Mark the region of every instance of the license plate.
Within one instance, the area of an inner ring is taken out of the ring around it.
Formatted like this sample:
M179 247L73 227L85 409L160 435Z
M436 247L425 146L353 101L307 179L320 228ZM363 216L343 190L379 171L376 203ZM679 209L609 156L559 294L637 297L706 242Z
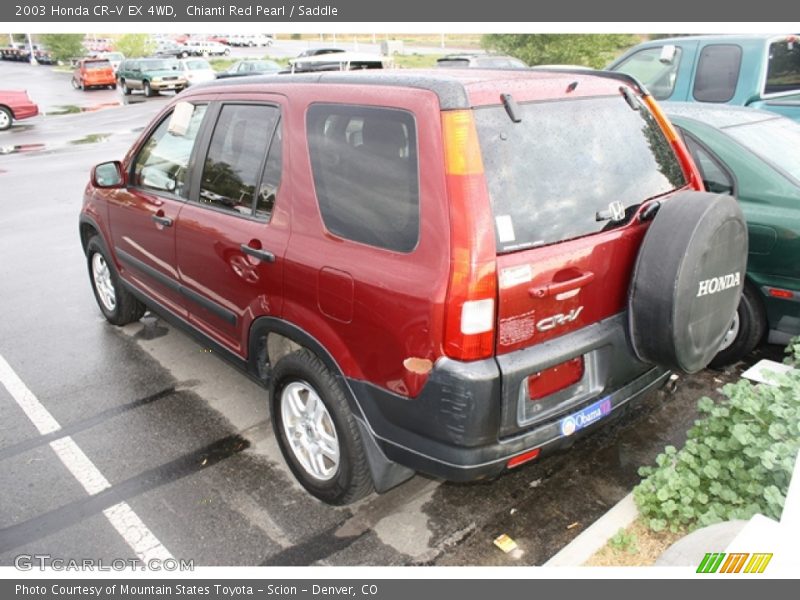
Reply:
M611 412L611 403L610 398L605 398L585 408L562 419L560 423L560 431L563 436L569 436L582 429L600 420Z

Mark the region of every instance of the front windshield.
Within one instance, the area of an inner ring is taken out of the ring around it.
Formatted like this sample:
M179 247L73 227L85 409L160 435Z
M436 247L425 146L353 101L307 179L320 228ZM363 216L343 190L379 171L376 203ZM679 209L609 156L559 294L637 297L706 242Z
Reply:
M178 66L177 61L171 60L154 60L142 63L143 68L147 70L176 70Z
M203 60L193 60L185 62L189 70L211 70L210 64Z
M800 184L800 155L797 151L800 147L800 124L785 118L775 118L762 121L724 128L725 132L751 150L782 170L794 179L796 184Z

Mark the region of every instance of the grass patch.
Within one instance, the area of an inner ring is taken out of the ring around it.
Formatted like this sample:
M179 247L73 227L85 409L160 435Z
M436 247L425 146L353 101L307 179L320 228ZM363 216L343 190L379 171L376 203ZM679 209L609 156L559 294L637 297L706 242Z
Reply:
M651 566L665 550L684 535L686 531L672 532L667 530L659 532L652 531L640 517L626 529L622 529L609 540L607 544L590 558L583 566Z

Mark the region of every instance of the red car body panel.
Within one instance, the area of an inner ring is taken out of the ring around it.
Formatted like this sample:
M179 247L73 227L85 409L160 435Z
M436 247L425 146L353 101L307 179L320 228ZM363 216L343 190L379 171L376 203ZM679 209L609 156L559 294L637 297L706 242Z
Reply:
M38 105L31 100L26 91L22 90L0 90L0 106L5 106L10 109L15 120L23 119L33 117L39 114Z

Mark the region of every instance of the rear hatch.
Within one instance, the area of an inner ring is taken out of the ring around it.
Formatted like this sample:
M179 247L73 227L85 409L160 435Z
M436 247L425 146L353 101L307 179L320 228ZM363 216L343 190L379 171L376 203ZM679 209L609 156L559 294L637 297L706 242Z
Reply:
M107 84L115 80L113 68L110 62L106 60L99 60L95 61L84 61L84 74L86 85L101 84Z
M494 220L497 252L498 300L495 349L502 367L501 356L543 343L600 322L624 311L633 268L647 225L635 216L645 202L665 196L687 184L677 156L650 111L626 89L626 93L522 103L509 107L499 105L476 108L474 112ZM550 366L528 377L529 397L560 408L572 403L562 393L548 401L546 397L588 379L593 356L577 354ZM520 424L553 412L530 402L530 409L519 414ZM640 363L611 375L611 379L629 378L649 368ZM600 390L611 384L620 387L629 381L597 381Z

